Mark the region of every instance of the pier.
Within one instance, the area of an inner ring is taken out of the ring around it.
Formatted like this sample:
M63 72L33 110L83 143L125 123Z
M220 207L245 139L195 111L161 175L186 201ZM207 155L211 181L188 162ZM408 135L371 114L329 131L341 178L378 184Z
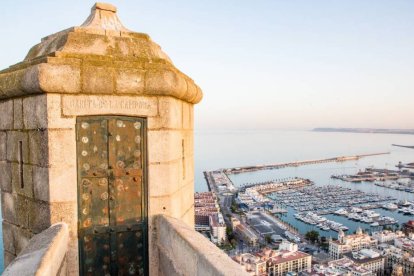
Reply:
M279 169L289 167L295 167L307 165L326 163L337 162L343 162L362 159L360 158L382 155L389 154L389 152L382 153L378 153L368 154L349 156L344 156L329 158L312 160L298 161L291 162L285 163L270 164L262 165L248 166L231 168L223 169L226 174L234 174L264 170Z

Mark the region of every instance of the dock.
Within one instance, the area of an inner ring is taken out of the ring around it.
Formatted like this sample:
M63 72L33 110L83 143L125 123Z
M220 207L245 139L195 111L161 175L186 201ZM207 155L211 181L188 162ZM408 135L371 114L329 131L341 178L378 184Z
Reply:
M261 165L249 166L230 168L222 169L227 174L234 174L264 170L280 169L288 167L296 167L300 166L317 164L337 162L343 162L355 160L358 160L365 157L369 157L388 154L391 152L385 152L381 153L377 153L367 154L348 156L342 156L330 158L312 160L298 161L284 163L270 164Z

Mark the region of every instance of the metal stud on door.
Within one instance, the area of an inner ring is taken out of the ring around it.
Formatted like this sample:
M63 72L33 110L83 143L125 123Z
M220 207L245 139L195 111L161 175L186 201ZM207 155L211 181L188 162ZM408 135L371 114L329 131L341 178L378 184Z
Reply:
M147 275L147 243L146 186L145 133L146 129L145 120L141 118L114 116L95 116L91 117L79 117L77 121L78 188L79 228L80 271L84 275Z

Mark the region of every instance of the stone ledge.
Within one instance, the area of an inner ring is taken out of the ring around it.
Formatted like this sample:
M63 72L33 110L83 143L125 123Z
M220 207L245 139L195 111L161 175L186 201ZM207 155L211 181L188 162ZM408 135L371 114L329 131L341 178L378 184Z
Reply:
M18 255L16 259L11 262L2 275L7 276L12 276L17 275L21 276L38 275L59 275L61 267L65 267L64 264L66 253L68 249L69 234L68 227L65 223L58 223L51 226L51 227L32 238L26 248Z
M158 248L159 266L159 275L236 275L243 276L249 274L243 270L240 266L208 240L200 234L177 219L161 215L157 215L154 220L154 224L156 229L156 244Z
M163 53L158 45L145 36L120 37L104 34L100 35L96 34L84 33L80 28L72 28L51 36L32 48L24 61L0 72L0 99L6 99L34 94L49 93L76 94L114 94L156 96L170 96L194 104L200 102L202 98L202 92L192 79L177 69L172 63L167 55Z

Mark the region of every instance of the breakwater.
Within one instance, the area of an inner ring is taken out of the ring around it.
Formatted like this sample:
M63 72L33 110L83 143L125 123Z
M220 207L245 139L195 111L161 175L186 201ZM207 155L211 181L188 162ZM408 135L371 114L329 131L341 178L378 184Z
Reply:
M236 174L241 173L252 172L262 170L266 170L279 169L289 167L295 167L307 165L326 163L337 162L343 162L361 159L361 158L382 155L389 154L389 152L385 152L381 153L376 153L359 155L347 156L342 156L330 158L312 160L298 161L283 163L270 164L260 165L248 166L229 168L221 170L227 174Z

